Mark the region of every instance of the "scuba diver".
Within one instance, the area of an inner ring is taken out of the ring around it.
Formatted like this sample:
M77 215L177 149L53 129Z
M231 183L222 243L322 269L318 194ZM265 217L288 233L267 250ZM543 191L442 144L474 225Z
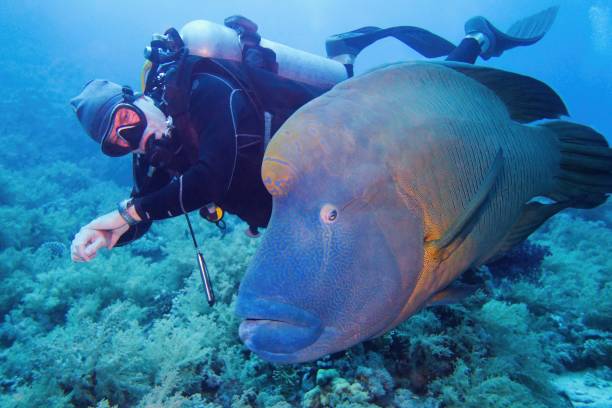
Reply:
M130 88L105 80L91 80L71 102L79 120L89 136L101 145L102 153L115 157L132 153L134 186L130 197L118 203L116 210L99 217L82 227L74 237L71 247L71 259L76 262L91 261L102 247L111 248L126 244L141 237L150 227L153 221L183 215L198 209L204 218L221 225L223 211L235 214L248 224L247 235L254 237L267 225L272 209L272 200L261 179L260 172L265 147L270 138L288 117L305 103L329 90L333 85L353 75L353 63L360 51L381 38L394 37L428 58L446 56L449 61L474 63L479 56L485 59L499 56L511 48L534 44L545 35L558 13L555 7L516 22L505 34L483 17L474 17L465 24L466 36L457 48L446 40L420 28L404 26L384 29L368 27L330 37L326 42L328 58L319 57L263 39L257 32L257 25L244 17L234 16L225 20L225 26L198 20L187 24L180 32L171 28L163 35L156 35L145 53L148 61L143 78L144 94L134 93Z

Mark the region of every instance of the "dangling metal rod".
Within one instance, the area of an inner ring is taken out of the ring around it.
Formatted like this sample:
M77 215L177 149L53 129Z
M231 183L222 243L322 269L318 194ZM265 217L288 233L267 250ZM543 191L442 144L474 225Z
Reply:
M193 241L194 246L196 250L198 263L200 274L204 287L207 299L209 306L213 306L215 302L215 297L214 295L212 283L209 276L207 267L203 256L200 250L196 240L192 225L189 218L187 212L183 215L185 215L190 233Z

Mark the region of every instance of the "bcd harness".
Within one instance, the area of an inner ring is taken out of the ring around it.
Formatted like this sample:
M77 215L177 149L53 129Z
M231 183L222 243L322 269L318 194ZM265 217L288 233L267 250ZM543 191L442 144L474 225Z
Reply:
M235 30L243 43L243 62L225 60L189 55L186 50L182 39L176 29L170 28L162 35L155 35L144 53L147 60L143 69L142 82L144 94L152 98L160 109L168 116L172 118L173 134L177 135L182 145L188 147L190 165L197 160L199 148L198 136L189 119L189 108L193 78L204 73L230 79L244 92L260 119L264 130L260 144L262 153L275 131L294 111L310 100L326 92L329 88L320 88L279 77L276 73L278 67L274 51L260 46L256 27L251 26L247 19L235 17L226 18L226 26ZM200 216L222 228L224 211L217 203L210 203L200 209ZM243 146L237 140L237 156ZM247 146L254 144L252 138Z

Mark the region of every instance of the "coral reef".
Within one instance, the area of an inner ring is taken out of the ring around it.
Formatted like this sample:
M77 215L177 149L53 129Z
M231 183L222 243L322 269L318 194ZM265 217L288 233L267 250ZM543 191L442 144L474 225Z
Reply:
M79 221L48 210L48 226L22 230L18 240L4 241L0 255L2 324L0 328L1 406L125 406L290 407L358 407L391 406L403 407L474 406L566 406L569 391L560 392L556 375L610 366L610 284L606 281L608 262L602 249L612 240L612 233L600 223L560 215L535 236L528 253L537 245L551 248L546 258L539 255L505 277L492 279L492 271L480 275L496 293L479 292L462 304L426 309L382 337L311 364L276 366L265 363L246 350L237 339L238 322L231 313L238 283L258 242L245 237L237 220L227 220L238 227L223 237L213 226L198 223L196 232L202 241L220 303L213 308L207 306L196 274L194 253L181 220L160 222L137 244L106 252L90 264L72 264L68 259L64 231L77 228ZM92 183L66 200L67 209L83 207L83 194L102 194ZM125 190L103 182L105 194L120 197ZM85 219L103 208L99 201L94 208L82 208ZM35 207L27 199L16 192L17 205ZM600 240L587 242L593 235ZM593 305L592 297L602 300Z

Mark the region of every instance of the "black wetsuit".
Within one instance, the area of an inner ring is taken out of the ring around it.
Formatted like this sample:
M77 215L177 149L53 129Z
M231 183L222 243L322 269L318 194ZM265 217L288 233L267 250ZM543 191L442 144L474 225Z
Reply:
M272 200L261 180L260 169L267 140L293 112L305 103L328 90L315 88L283 79L267 71L250 68L250 91L232 75L225 75L217 70L213 73L199 73L193 76L189 111L190 123L198 138L198 159L194 162L180 145L176 146L177 153L171 163L162 168L152 168L146 155L136 154L133 159L134 187L131 193L136 210L143 220L123 235L117 245L122 245L140 237L147 231L153 221L181 215L213 203L221 207L227 212L238 216L253 228L266 227L271 214ZM270 116L269 128L266 135L265 114ZM175 141L181 139L180 135L172 136ZM266 103L257 103L264 97Z
M122 245L141 237L150 227L152 221L177 216L200 208L210 203L218 205L228 212L238 216L254 228L267 226L272 207L272 199L261 181L260 170L266 143L264 118L262 112L265 106L257 106L257 98L277 107L277 114L269 131L272 135L290 115L307 101L327 91L293 83L261 70L256 70L258 79L248 91L234 77L217 72L196 74L193 79L189 113L193 128L198 136L198 159L193 164L179 144L173 162L164 168L152 168L145 155L133 155L134 185L132 195L136 209L143 221L132 227L120 238L118 245ZM463 41L449 56L448 60L473 63L480 50L477 42L471 38ZM260 95L253 99L253 93Z
M120 239L122 243L138 238L148 229L152 221L172 217L198 209L210 203L215 203L228 212L236 214L253 227L265 227L271 213L271 198L261 181L260 170L264 149L264 128L263 121L252 101L241 87L230 78L204 73L194 77L190 106L191 123L199 139L199 156L197 162L190 164L186 155L181 150L166 168L152 168L145 155L135 155L133 164L135 186L132 192L135 209L144 221L132 228Z

